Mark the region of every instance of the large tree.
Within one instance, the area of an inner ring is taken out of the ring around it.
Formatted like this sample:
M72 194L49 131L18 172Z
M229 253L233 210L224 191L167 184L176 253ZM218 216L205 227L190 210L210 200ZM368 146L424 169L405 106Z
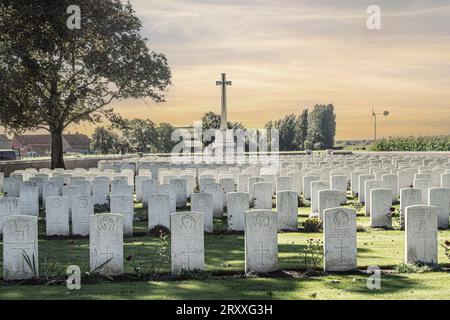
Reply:
M220 129L221 123L221 115L213 113L211 110L203 115L201 119L202 121L202 134L205 135L206 131L210 129L216 129L216 130ZM242 123L238 122L232 122L228 121L227 124L228 129L235 129L233 130L241 129L245 129L244 125ZM206 146L214 142L215 138L214 137L211 141L204 142L204 146Z
M112 151L119 140L118 135L112 132L104 127L97 127L94 132L92 136L91 142L91 146L93 150L102 154L107 154Z
M123 130L123 137L129 141L131 146L139 152L147 152L154 149L157 143L158 139L158 133L157 129L155 125L151 120L134 119L125 121L125 126Z
M146 97L158 102L164 101L164 92L171 83L171 74L165 56L149 50L146 44L146 40L141 34L142 22L136 17L130 2L124 3L119 0L21 0L2 0L0 4L0 124L12 132L17 133L29 130L44 129L50 132L52 139L52 155L51 168L64 167L62 133L68 126L86 121L94 123L114 114L110 104L113 100ZM71 30L66 23L71 14L66 11L70 5L77 5L81 10L81 28Z
M334 112L334 106L331 104L327 105L316 105L313 109L313 111L309 113L308 120L308 128L307 147L317 149L326 149L334 147L334 142L336 131L336 116Z
M158 133L157 145L156 146L155 151L161 153L170 153L175 145L177 144L171 140L172 136L173 131L174 132L175 128L171 125L167 123L160 123L157 129Z
M299 150L305 150L305 142L307 138L308 130L308 109L304 109L297 119L296 141L297 146L301 149Z

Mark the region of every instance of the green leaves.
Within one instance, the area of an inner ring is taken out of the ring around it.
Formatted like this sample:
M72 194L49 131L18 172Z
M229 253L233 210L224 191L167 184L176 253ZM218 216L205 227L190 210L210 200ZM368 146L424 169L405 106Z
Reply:
M114 116L110 103L115 100L131 98L149 98L157 102L163 102L165 92L171 84L171 72L165 56L148 49L146 38L141 35L142 25L129 3L123 3L119 0L78 0L76 4L81 8L81 30L70 30L66 25L66 21L69 16L65 11L74 2L70 0L42 0L6 1L0 2L0 124L13 133L35 129L45 129L55 132L61 132L70 125L85 122L95 123ZM51 156L62 158L62 152Z
M382 139L378 140L372 145L371 150L374 151L450 151L450 136L419 136L415 137L390 137L386 139Z
M23 251L23 257L28 267L31 271L34 279L38 279L38 270L34 253L33 253L31 257L28 254L24 249Z

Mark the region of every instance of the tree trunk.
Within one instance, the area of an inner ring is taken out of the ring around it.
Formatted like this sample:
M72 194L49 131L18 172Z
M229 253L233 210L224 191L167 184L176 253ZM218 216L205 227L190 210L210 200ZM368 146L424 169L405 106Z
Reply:
M63 156L63 141L62 134L63 130L58 128L51 128L50 132L51 134L51 139L52 143L51 150L51 169L61 168L65 169L65 166Z

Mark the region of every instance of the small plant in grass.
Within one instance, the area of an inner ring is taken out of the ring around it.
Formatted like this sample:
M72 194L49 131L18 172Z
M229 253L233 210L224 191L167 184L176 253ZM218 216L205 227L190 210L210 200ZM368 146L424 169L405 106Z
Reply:
M358 200L354 200L349 202L350 207L354 208L358 214L359 211L360 212L363 207L363 206Z
M423 273L430 272L433 270L430 266L423 264L415 264L401 263L396 266L395 269L397 273L409 274L414 273Z
M197 269L195 270L188 270L182 269L178 274L178 278L180 278L182 280L206 280L211 278L211 277L210 273L206 272L207 271Z
M357 225L356 230L358 232L367 232L367 230L365 226L361 225Z
M161 234L166 234L164 235L170 234L170 230L166 227L161 225L157 225L148 231L148 234L151 236L161 236Z
M322 226L322 222L317 218L309 218L304 222L302 223L304 228L304 231L308 233L314 233L321 232Z
M323 260L325 256L323 244L322 240L318 239L308 239L307 242L306 247L300 251L300 255L305 267L307 272L316 271L322 267Z
M160 230L159 239L157 246L150 253L146 252L138 256L128 256L126 259L127 262L133 270L135 276L139 279L149 279L155 276L160 273L163 266L170 261L170 257L168 251L168 234L162 230ZM149 263L144 262L147 257L151 258Z
M99 205L101 204L95 204L94 207L94 211L97 212L101 213L104 212L108 212L110 211L110 207L109 204L105 204Z
M45 258L43 265L43 270L41 273L41 278L45 284L45 286L47 286L53 284L61 283L66 281L65 271L63 266L60 265L56 262L48 262Z
M393 229L400 230L401 228L401 221L400 208L391 207L389 212L386 215L387 217L391 219Z
M303 196L302 198L299 194L298 199L298 208L305 206Z
M444 252L447 258L450 260L450 241L448 240L446 240L442 245L443 249L444 247Z
M24 250L23 251L23 257L29 269L30 269L33 276L33 279L38 279L38 270L36 258L34 252L33 253L30 258L28 253Z
M111 257L91 271L87 272L84 274L86 279L89 281L87 282L92 282L98 280L102 278L107 278L107 279L112 281L113 279L112 277L105 275L101 275L100 273L113 259L113 257Z

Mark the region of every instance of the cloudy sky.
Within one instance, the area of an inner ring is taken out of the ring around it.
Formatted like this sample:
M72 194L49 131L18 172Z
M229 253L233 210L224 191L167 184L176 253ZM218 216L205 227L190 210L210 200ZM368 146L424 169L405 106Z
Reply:
M318 103L333 103L337 109L337 139L368 138L373 136L370 112L372 106L379 112L389 109L392 116L380 120L379 135L450 134L450 1L432 0L244 0L130 0L143 24L143 33L148 39L151 50L166 54L173 73L173 85L166 94L167 102L160 104L142 100L126 101L114 104L117 111L129 118L145 117L157 122L170 122L179 126L190 125L208 111L220 112L220 89L214 85L221 72L226 72L233 85L229 91L229 120L242 122L248 127L261 127L266 122L290 113L299 113L302 109ZM374 4L382 9L382 30L370 31L366 28L367 7ZM82 126L81 131L90 129Z

